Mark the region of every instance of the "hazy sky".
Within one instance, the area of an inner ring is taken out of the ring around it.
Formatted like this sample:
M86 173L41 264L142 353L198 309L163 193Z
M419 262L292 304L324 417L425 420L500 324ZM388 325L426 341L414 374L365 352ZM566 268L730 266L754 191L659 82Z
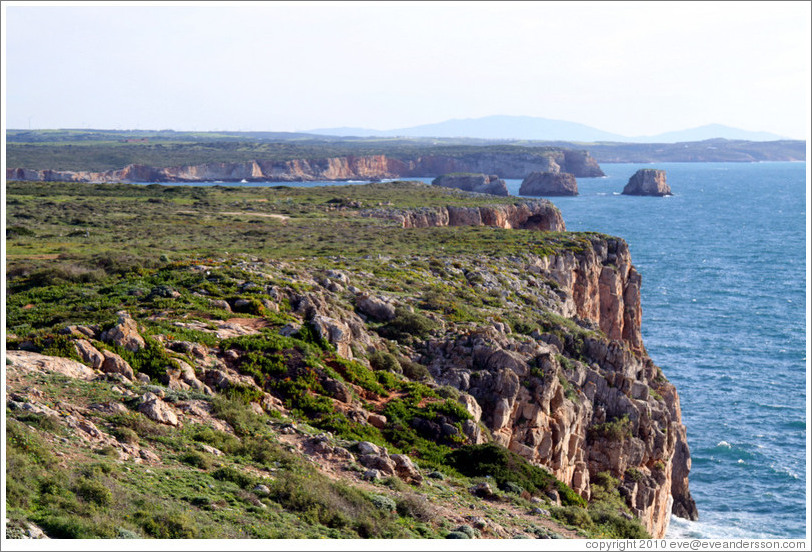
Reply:
M284 2L217 5L50 5L4 2L6 128L127 128L193 130L298 130L349 125L385 129L488 115L526 115L573 121L629 136L651 134L715 123L805 139L810 119L810 2L640 2L622 3L484 2L346 3Z

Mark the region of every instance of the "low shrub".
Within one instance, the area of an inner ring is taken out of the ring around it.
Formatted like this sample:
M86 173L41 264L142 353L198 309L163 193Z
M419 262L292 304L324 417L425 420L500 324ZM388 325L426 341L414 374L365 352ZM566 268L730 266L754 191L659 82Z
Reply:
M207 455L198 451L191 451L186 453L185 453L179 457L180 461L191 466L199 468L206 471L212 467L212 459Z
M448 463L462 474L471 477L491 476L496 483L500 485L510 483L518 486L531 493L541 493L554 489L558 491L563 504L585 507L587 503L573 489L556 479L552 474L541 468L534 466L518 455L504 448L492 443L480 445L467 445L451 452L447 456Z
M245 489L255 484L254 478L241 471L238 470L230 466L222 466L210 474L217 480L233 482L241 488Z
M100 506L107 506L112 500L112 492L103 484L97 480L84 478L79 480L75 488L76 495L85 501Z
M400 374L403 371L400 363L394 355L385 351L376 351L367 357L373 370L381 370Z
M588 437L592 440L596 440L601 438L613 441L623 441L628 438L632 438L632 424L627 415L602 423L594 425L588 429Z

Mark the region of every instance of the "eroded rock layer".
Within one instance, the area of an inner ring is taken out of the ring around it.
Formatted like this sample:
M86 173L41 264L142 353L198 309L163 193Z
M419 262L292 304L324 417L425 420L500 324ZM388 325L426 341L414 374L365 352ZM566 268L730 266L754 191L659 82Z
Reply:
M230 163L212 163L167 167L163 168L132 164L120 169L100 172L82 171L59 171L47 169L9 168L5 171L7 180L86 182L137 182L262 181L337 181L357 179L382 179L406 177L428 177L457 172L498 174L503 178L523 178L532 171L567 172L581 177L604 176L599 164L585 151L565 150L554 150L540 155L521 153L475 153L456 157L440 155L395 158L385 155L350 156L282 161L266 161L260 160Z

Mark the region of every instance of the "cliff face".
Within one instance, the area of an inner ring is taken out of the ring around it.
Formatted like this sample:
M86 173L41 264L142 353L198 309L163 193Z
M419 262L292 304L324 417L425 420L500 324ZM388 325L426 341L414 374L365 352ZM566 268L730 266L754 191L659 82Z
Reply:
M557 281L559 302L549 305L565 318L578 320L587 328L565 330L566 324L535 334L536 342L527 343L505 333L504 327L474 332L451 340L434 340L427 345L424 360L437 382L453 386L471 395L481 409L481 420L498 443L547 468L587 499L590 495L590 481L604 471L621 480L621 494L652 535L661 538L667 529L670 513L696 520L696 507L686 485L690 462L677 392L647 356L640 337L639 275L632 267L625 242L596 238L585 251L531 259L526 270Z
M551 202L544 200L519 202L511 205L494 205L478 207L451 206L401 210L374 209L362 212L362 216L391 219L397 222L404 228L423 228L447 226L489 226L510 229L525 229L547 231L565 231L565 225L559 210Z
M640 169L630 178L622 193L622 194L627 195L668 196L666 195L672 195L671 190L666 181L666 176L665 171L653 169Z
M523 180L519 191L519 195L528 196L573 196L578 195L578 191L576 179L572 174L568 173L533 172Z
M212 163L162 168L139 165L129 165L122 169L101 172L37 170L20 168L9 168L6 172L7 180L57 181L102 183L109 182L142 182L255 181L335 181L358 179L382 179L415 176L426 177L455 172L472 172L498 175L502 178L521 178L534 171L557 172L562 171L585 177L604 175L596 161L586 152L562 150L544 156L504 153L477 154L458 157L432 155L401 159L380 155L336 157L313 159L301 159L279 162L257 160L243 163Z
M504 180L495 175L463 173L461 174L446 174L434 179L432 185L459 189L476 193L482 193L501 196L508 196L509 194Z

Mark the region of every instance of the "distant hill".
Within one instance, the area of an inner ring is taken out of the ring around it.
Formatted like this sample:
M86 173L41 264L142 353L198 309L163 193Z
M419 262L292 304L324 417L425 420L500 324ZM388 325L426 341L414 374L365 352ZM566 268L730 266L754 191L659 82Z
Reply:
M685 130L668 132L653 136L635 137L633 141L639 143L668 143L701 141L719 138L730 140L761 141L769 141L784 140L787 138L772 133L764 132L754 132L717 124L711 124Z
M382 137L463 137L498 140L517 140L587 142L670 143L696 141L718 138L733 140L768 141L786 139L781 136L765 132L754 132L716 124L707 125L691 129L663 133L658 135L630 137L605 131L579 123L536 117L514 116L498 116L465 119L453 119L437 123L389 130L378 130L353 127L327 128L306 131L312 134L331 136Z

